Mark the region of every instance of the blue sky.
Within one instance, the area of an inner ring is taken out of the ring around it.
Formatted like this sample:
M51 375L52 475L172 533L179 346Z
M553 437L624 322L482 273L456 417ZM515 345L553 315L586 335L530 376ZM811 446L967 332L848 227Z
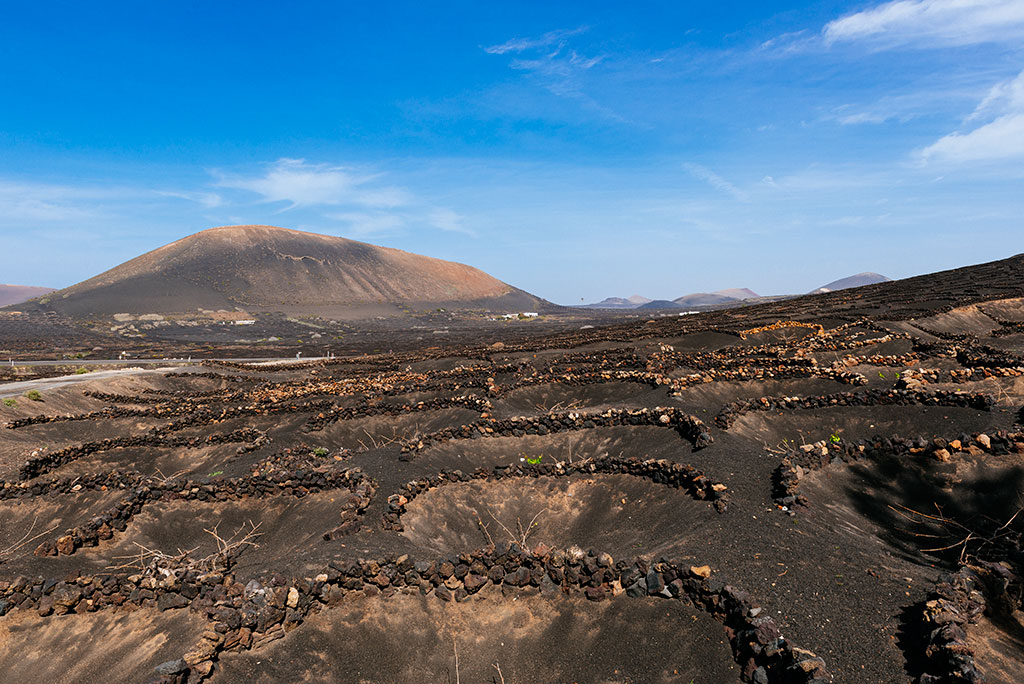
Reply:
M665 299L696 291L746 286L764 294L807 291L832 279L871 269L895 278L996 259L1024 251L1024 0L900 0L896 2L723 3L437 3L179 2L4 3L0 39L0 282L64 287L184 235L219 224L262 223L338 235L472 264L535 294L566 304L637 293Z

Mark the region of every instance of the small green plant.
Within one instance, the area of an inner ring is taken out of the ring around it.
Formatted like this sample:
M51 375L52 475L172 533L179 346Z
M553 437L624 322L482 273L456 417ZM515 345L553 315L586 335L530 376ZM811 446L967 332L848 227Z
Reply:
M535 465L540 464L543 458L543 455L539 455L535 457L527 457L526 459L527 463Z
M320 458L328 456L329 451L326 447L317 447L312 450L312 455Z
M840 443L841 439L841 438L838 434L834 432L829 436L829 440L832 444L836 444Z
M24 396L31 401L42 401L41 393L37 390L29 390L24 393Z
M84 366L79 366L75 371L75 375L80 375L89 373L89 369Z
M13 407L17 406L17 400L13 398L7 398L3 400L4 405L9 407Z
M878 374L881 379L885 379L885 374L884 376L883 372L879 371Z
M224 471L220 470L212 472L209 475L209 477L216 477L224 474Z

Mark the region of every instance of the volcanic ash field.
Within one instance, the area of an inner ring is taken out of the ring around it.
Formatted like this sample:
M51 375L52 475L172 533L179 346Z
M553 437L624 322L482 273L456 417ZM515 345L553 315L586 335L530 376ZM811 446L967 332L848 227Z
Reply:
M953 309L908 295L886 315L850 313L858 297L798 322L766 307L712 326L699 316L498 344L270 365L210 362L193 369L79 384L4 408L0 458L0 679L13 682L506 682L1019 682L1024 660L1022 597L1024 329L1023 300L987 297L980 291Z

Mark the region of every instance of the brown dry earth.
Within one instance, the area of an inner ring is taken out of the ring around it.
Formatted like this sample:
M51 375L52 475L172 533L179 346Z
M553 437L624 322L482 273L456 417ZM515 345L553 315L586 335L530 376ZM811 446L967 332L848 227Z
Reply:
M870 286L865 293L830 293L810 312L790 316L792 304L504 343L266 367L214 363L189 371L88 382L0 409L0 641L2 681L323 682L852 682L1019 681L1024 662L1020 580L1024 495L1024 303L1020 259L975 273L969 283ZM666 598L672 566L712 595L727 584L750 595L742 620L773 618L793 657L784 664L743 650L751 637L710 605ZM584 585L527 575L523 583L488 576L483 557L550 559L552 549L568 550L586 570ZM976 573L977 614L938 623L928 604L945 591L942 576L964 568ZM944 623L960 641L938 641L931 631ZM626 585L635 558L646 568L639 583ZM246 605L265 610L246 626Z
M261 225L247 225L210 228L142 255L94 277L20 307L25 310L55 311L76 316L195 312L197 308L234 311L238 307L287 309L313 302L320 311L336 307L369 307L416 302L486 303L531 309L548 303L508 285L471 266L341 238Z

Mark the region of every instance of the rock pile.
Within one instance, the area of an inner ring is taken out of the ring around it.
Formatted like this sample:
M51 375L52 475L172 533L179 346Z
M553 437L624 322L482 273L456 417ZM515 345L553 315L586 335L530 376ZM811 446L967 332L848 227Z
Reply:
M126 495L110 508L69 530L54 540L44 541L34 550L37 556L71 555L81 547L97 546L101 540L111 539L115 532L124 531L133 517L150 504L162 501L191 501L204 502L229 501L276 496L302 497L312 493L342 489L353 492L353 499L340 505L340 512L343 519L361 515L369 505L377 487L376 482L357 469L331 471L298 469L236 478L217 478L203 482L185 479L162 479L133 472L115 471L99 475L23 483L0 482L0 500L21 500L52 494L68 494L84 491L122 490Z
M727 505L728 488L725 484L712 482L700 471L690 466L665 460L601 457L573 463L535 464L521 464L478 469L469 474L458 470L445 470L435 476L412 481L406 484L395 494L388 497L388 505L383 521L385 529L400 531L404 530L401 520L408 504L422 493L448 484L481 480L497 481L510 478L563 477L579 474L621 474L644 478L663 485L684 490L696 499L712 502L718 512L725 512Z
M55 451L38 453L26 460L19 470L19 479L28 480L71 462L93 454L117 448L134 447L164 447L193 449L223 444L242 443L239 453L255 450L270 442L265 432L254 428L240 428L227 433L214 433L202 437L166 436L151 434L105 439L66 447Z
M977 622L986 610L986 599L981 590L981 582L975 570L966 567L940 578L922 606L920 614L922 623L919 630L924 640L920 645L925 657L926 669L917 679L918 684L982 684L986 680L976 666L973 650L968 646L966 631L969 625Z
M992 397L985 394L944 391L929 391L904 389L880 390L875 389L858 392L845 392L807 397L787 396L775 397L771 396L735 401L724 406L715 417L714 423L723 430L728 429L744 414L754 411L778 411L800 409L812 410L834 407L911 405L960 407L989 411L994 403Z
M159 665L151 684L198 684L211 674L221 651L257 649L298 627L310 613L340 604L351 594L390 596L400 591L431 595L443 601L466 601L490 585L507 592L546 595L581 594L593 602L621 597L674 599L705 611L722 623L744 680L758 684L805 684L832 682L823 660L785 640L777 623L749 594L720 580L707 566L696 566L665 560L615 561L609 554L572 548L566 551L541 548L529 552L514 544L501 544L439 560L415 561L407 556L374 560L331 562L326 570L312 579L289 580L278 575L241 584L228 572L203 572L187 567L162 567L133 574L119 573L102 576L80 576L62 581L30 580L21 576L12 582L0 581L0 616L13 609L35 610L41 615L90 612L128 605L159 610L192 609L211 622L196 644L180 658Z
M799 481L808 473L828 466L854 462L862 459L899 458L917 456L942 461L950 461L955 454L981 455L987 453L998 455L1013 453L1024 454L1024 433L1016 432L997 431L990 435L982 433L972 435L962 435L958 438L950 440L940 437L907 439L877 436L870 439L853 442L839 441L824 441L802 446L786 455L777 469L773 482L776 504L789 507L809 505L806 497L799 494Z
M444 429L410 440L403 445L402 451L408 459L413 454L433 445L456 439L473 439L504 436L543 435L560 432L626 425L631 426L649 425L676 429L683 437L691 441L698 450L709 445L714 441L703 421L674 407L659 407L652 409L612 409L599 413L564 412L532 417L520 417L501 420L495 419L485 419L469 425Z

